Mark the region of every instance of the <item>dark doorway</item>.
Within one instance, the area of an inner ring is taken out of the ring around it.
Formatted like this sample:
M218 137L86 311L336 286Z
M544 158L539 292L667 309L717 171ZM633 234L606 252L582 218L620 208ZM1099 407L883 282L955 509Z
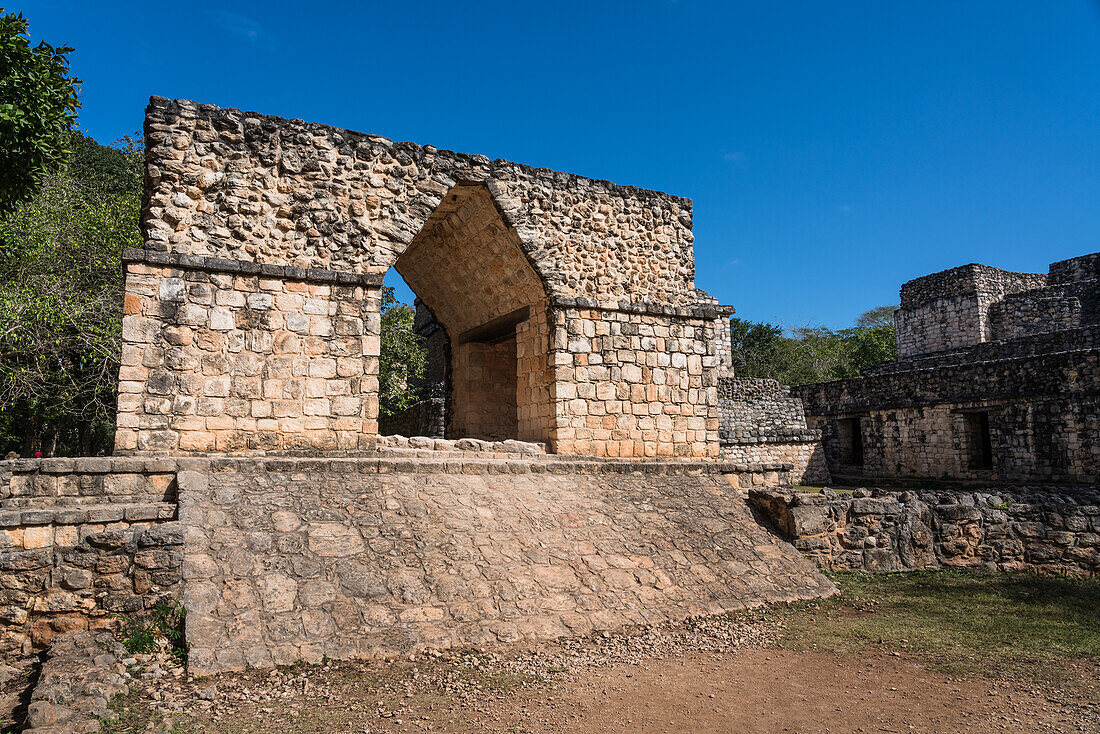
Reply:
M843 418L838 421L838 442L840 450L839 460L842 465L860 467L864 466L864 453L862 429L860 417Z
M988 470L993 468L993 457L989 415L989 412L975 412L965 414L966 422L968 465L970 469L981 470Z

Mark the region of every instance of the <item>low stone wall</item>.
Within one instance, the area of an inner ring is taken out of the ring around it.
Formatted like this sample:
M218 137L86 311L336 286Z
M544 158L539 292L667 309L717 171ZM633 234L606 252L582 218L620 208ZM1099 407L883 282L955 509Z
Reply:
M24 654L46 646L58 632L107 626L115 613L137 613L178 594L183 536L176 518L176 461L164 459L92 458L0 461L0 654Z
M736 487L778 482L790 467L741 467L721 462L625 462L542 459L490 460L418 459L212 459L209 470L180 473L180 518L188 537L184 568L189 668L194 674L295 662L406 654L417 649L544 638L742 608L833 593L833 586L789 545L778 541L755 521Z
M830 478L821 445L821 431L807 428L802 400L791 396L791 387L770 379L737 378L731 374L723 374L718 379L720 430L720 458L741 463L783 463L792 465L790 476L793 484L826 483Z
M753 464L768 462L779 462L790 465L789 477L790 483L795 485L816 484L829 481L829 477L819 433L808 431L803 434L796 434L788 440L778 440L754 443L722 444L720 455L722 459L738 463Z
M750 490L749 500L793 545L822 568L885 571L960 567L1094 576L1100 573L1100 491L1093 489L1071 489L1015 487L979 490L895 491L858 489L850 493L838 493L827 489L818 494L770 488Z
M84 631L74 631L57 636L52 643L38 680L31 693L23 734L72 734L98 732L102 730L102 719L110 715L108 704L113 696L128 693L124 665L120 662L126 650L107 632L97 635Z
M441 438L445 435L446 421L446 406L444 398L429 398L420 401L397 413L379 418L379 432L381 436L399 435L406 436L424 436Z

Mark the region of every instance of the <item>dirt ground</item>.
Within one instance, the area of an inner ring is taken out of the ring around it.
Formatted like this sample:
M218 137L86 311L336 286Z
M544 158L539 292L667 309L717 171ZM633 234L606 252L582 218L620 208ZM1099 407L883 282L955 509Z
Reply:
M792 652L773 649L748 649L730 653L690 654L650 663L611 667L583 674L552 692L528 692L495 701L484 714L468 715L465 723L445 731L521 732L739 732L757 734L788 732L1057 732L1100 731L1100 709L1088 710L1081 701L1074 704L1012 684L978 680L959 681L936 673L915 662L894 656L859 657L832 653Z
M942 673L920 658L890 651L844 652L782 649L780 626L758 620L725 618L631 635L558 642L521 653L462 652L395 662L334 662L192 680L174 671L154 677L143 687L137 674L133 694L119 703L120 719L105 728L106 732L190 734L444 732L478 732L514 734L624 732L741 732L745 733L878 732L1100 732L1100 704L1089 692L1100 671L1093 660L1064 663L1067 685L1057 688L1028 681Z

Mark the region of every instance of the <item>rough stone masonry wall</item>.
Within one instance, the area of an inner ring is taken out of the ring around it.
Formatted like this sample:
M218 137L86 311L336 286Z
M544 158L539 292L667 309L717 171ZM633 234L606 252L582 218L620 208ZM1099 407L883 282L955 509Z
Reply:
M819 431L807 427L802 401L791 396L791 388L774 380L737 378L730 375L721 375L718 380L721 458L743 463L772 462L792 464L791 481L795 484L825 483L829 478Z
M127 268L117 422L116 450L120 452L229 452L249 450L362 448L366 436L377 432L370 416L377 415L377 308L377 291L354 285L131 262Z
M0 462L0 654L20 654L46 646L55 634L69 630L93 628L110 623L112 614L141 612L161 600L177 597L182 557L182 531L176 523L176 461L162 459L90 458L86 459L30 459Z
M187 552L184 563L190 671L195 674L295 662L406 654L415 649L543 638L731 610L761 603L829 595L834 587L792 548L755 523L734 485L778 479L776 468L733 467L719 463L567 461L544 461L212 460L210 471L180 473L180 519L186 528Z
M878 571L896 571L931 568L972 568L1096 576L1100 571L1100 490L1032 487L1000 487L980 490L894 491L860 489L851 494L825 490L819 494L764 488L750 490L749 501L782 533L821 568Z
M149 199L142 218L148 249L242 261L382 275L395 263L451 189L460 183L486 183L509 228L516 232L528 257L552 294L616 300L641 300L688 306L695 304L690 201L679 197L480 156L463 154L327 126L154 96L147 107L145 129Z
M1095 323L1099 320L1100 294L1097 280L1092 280L1013 294L992 305L989 311L989 319L994 340L1015 339L1043 333L1068 330Z
M1045 287L1047 279L1045 274L1014 273L983 265L971 264L908 281L901 289L901 305L895 315L899 359L973 345L993 338L993 328L989 319L990 307L1012 293Z
M518 435L516 338L512 337L493 344L475 343L460 344L453 347L453 378L451 435L493 441L514 438Z
M827 463L833 476L859 474L864 476L952 478L1093 484L1100 475L1100 350L1089 349L893 372L793 388L805 401L810 426L822 429ZM853 417L859 419L864 444L864 463L860 467L844 465L838 420ZM967 416L978 412L988 415L992 453L992 468L976 465L971 458L976 437Z

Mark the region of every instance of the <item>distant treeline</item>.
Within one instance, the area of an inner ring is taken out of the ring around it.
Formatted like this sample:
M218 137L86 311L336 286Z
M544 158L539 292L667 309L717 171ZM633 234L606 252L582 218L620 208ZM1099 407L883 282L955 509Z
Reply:
M772 378L786 384L804 384L858 376L860 371L895 358L897 353L893 317L896 306L880 306L859 316L851 328L834 330L823 327L796 327L787 329L767 323L752 322L737 318L731 319L730 324L735 374L740 377Z

